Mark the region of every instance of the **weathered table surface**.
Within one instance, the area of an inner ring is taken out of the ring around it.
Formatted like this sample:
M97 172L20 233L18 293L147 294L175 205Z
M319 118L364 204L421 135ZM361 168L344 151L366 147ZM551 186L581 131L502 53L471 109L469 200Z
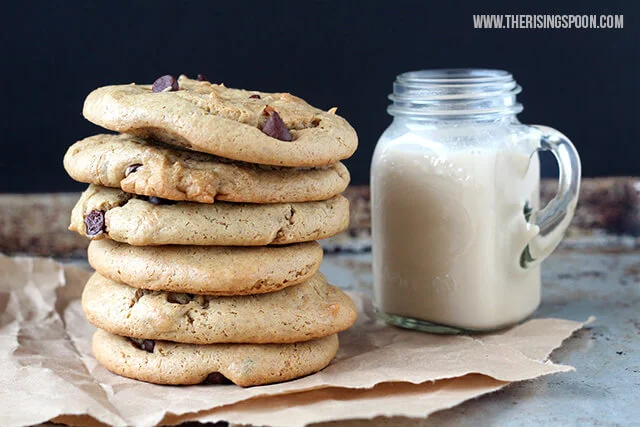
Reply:
M543 265L543 291L542 302L534 317L555 317L581 321L596 315L595 321L566 341L551 357L554 361L576 367L576 372L563 373L511 385L500 391L435 414L424 420L394 420L395 425L498 425L640 425L640 252L632 251L605 253L601 251L562 250L553 254ZM353 289L371 293L372 280L371 267L371 254L336 254L326 256L321 269L332 282L346 289Z

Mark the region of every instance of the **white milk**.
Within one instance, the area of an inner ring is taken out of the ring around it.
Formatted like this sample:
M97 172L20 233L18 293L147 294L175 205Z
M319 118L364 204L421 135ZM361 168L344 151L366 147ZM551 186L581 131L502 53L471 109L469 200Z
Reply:
M520 255L539 229L526 221L523 210L527 202L537 211L539 207L539 160L536 152L531 156L522 152L485 149L463 149L431 154L426 150L389 145L383 150L376 151L373 162L372 188L374 271L377 308L386 313L471 330L490 330L518 322L533 312L540 302L540 267L524 268L520 266Z

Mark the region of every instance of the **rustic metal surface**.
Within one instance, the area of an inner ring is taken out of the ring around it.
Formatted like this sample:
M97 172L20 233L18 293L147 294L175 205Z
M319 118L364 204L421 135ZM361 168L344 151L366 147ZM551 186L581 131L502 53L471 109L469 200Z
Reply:
M470 425L640 425L640 252L603 253L591 251L562 250L552 255L543 265L543 296L541 305L533 317L555 317L585 322L592 315L598 317L595 321L569 339L550 357L556 362L575 366L576 372L564 373L512 385L496 393L470 401L452 409L435 414L425 420L380 420L376 425L410 426L429 425L461 426ZM371 254L337 254L326 256L321 268L331 282L344 288L372 293ZM347 426L362 424L355 422L334 424Z
M0 252L5 254L22 253L34 255L67 257L82 256L86 250L87 240L78 235L67 230L69 222L71 210L77 201L79 194L75 193L61 193L59 194L0 195Z

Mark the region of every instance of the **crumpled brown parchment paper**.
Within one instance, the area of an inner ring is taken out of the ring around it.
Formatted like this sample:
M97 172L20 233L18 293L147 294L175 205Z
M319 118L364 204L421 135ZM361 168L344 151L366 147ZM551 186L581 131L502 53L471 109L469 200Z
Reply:
M0 426L32 425L50 420L77 425L95 425L99 424L148 426L194 421L220 421L264 425L301 426L312 422L397 415L412 417L424 417L436 411L454 406L468 399L500 389L509 383L574 369L547 361L549 353L583 324L577 322L555 319L536 319L500 333L474 336L438 336L389 327L376 320L371 300L362 294L351 294L359 310L359 320L355 326L340 335L341 346L337 358L322 372L287 383L248 388L232 386L160 386L140 382L113 375L100 366L91 354L91 336L94 329L85 320L80 307L79 297L89 272L42 258L13 258L0 255L0 363Z

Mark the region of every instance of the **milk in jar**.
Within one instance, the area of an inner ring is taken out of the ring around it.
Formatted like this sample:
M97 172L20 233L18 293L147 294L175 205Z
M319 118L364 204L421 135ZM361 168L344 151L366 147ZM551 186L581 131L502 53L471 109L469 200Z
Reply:
M374 154L371 171L374 287L376 306L382 318L393 324L433 332L488 331L515 324L530 315L540 303L540 262L557 244L573 213L579 182L579 161L572 145L563 137L555 148L541 129L520 124L514 115L522 109L514 100L519 88L508 73L489 70L438 70L412 73L395 85L404 85L390 110L395 120L381 137ZM553 211L541 215L539 197L540 164L538 153L542 149L557 150L574 161L559 166L567 177L557 200L566 202L550 206ZM545 218L554 224L538 222Z

